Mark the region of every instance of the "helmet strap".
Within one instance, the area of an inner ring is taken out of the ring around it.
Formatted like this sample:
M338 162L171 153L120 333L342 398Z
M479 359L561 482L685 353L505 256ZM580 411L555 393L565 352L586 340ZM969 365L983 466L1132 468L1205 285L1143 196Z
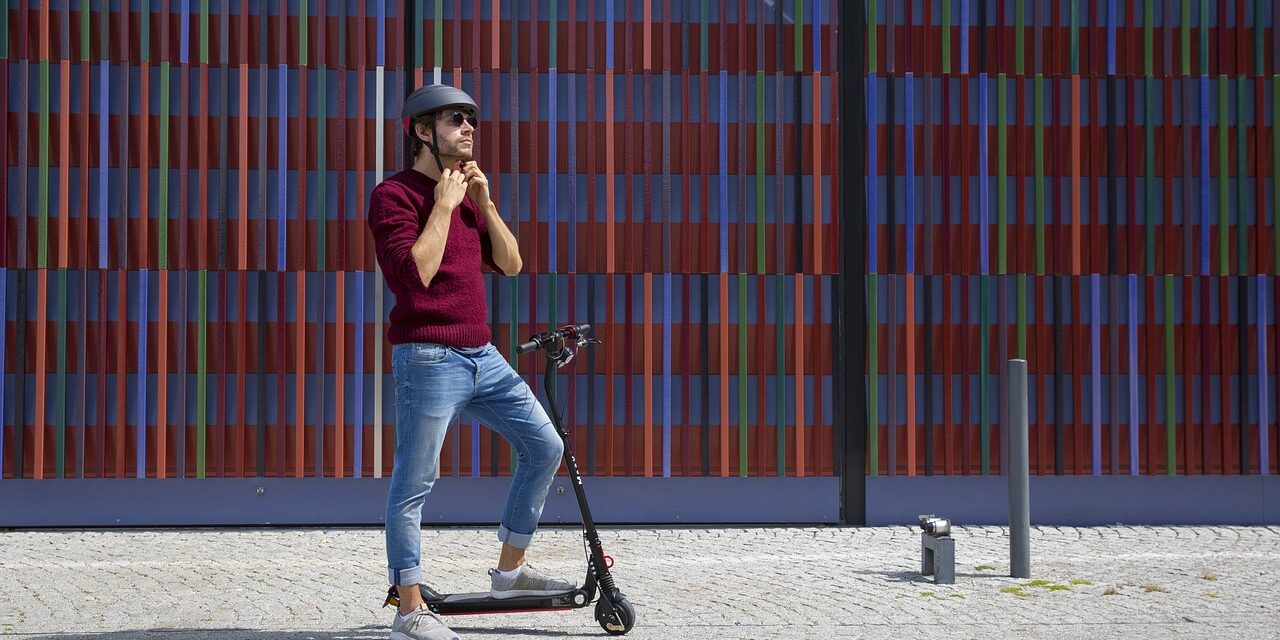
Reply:
M431 140L426 143L436 162L441 175L443 174L443 165L440 156L437 141L438 134L435 125L435 119L431 118L431 131L432 135Z

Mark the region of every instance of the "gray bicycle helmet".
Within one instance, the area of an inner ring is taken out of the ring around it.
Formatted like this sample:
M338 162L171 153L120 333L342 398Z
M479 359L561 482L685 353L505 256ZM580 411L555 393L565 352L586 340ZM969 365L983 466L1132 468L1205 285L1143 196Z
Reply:
M411 127L413 119L424 114L437 112L451 107L467 109L478 117L479 108L471 96L461 89L446 84L432 84L418 88L407 97L402 108L402 126L406 136L417 139ZM436 140L435 124L434 119L431 123L432 137L430 142L423 142L432 153L442 173L443 169Z

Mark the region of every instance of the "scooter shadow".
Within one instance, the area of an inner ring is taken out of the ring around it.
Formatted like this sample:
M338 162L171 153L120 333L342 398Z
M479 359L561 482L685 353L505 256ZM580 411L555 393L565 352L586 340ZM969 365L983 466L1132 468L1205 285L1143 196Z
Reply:
M170 628L142 629L111 632L75 634L46 634L42 633L5 635L16 640L118 640L152 639L179 640L384 640L388 629L384 626L367 626L345 631L292 631L231 628L195 629L174 629ZM455 633L464 638L469 636L591 638L601 636L598 632L571 633L564 630L525 629L506 627L454 627Z

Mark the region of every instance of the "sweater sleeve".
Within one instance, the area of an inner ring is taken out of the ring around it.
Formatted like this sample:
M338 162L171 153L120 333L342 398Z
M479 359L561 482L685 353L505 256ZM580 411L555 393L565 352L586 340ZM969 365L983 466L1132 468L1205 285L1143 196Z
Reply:
M423 286L417 265L413 258L411 250L421 231L417 213L403 192L396 188L383 183L374 189L371 199L368 221L373 236L376 256L385 276L392 278L405 288L416 289Z
M493 244L483 215L475 204L471 202L471 209L476 220L476 225L480 242L482 263L494 271L501 271L494 260L493 253ZM470 197L466 198L470 203Z

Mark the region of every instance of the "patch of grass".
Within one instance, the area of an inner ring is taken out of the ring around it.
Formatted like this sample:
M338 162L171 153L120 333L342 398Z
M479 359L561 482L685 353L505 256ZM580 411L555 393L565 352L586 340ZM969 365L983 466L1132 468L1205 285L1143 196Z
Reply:
M1213 571L1209 569L1203 569L1201 578L1207 581L1214 581L1218 580L1219 576Z
M1025 586L1030 587L1046 587L1052 585L1051 581L1040 579L1036 579L1026 583L1025 582Z
M1070 584L1077 585L1092 586L1094 583L1086 579L1075 578L1070 580Z
M1112 585L1105 590L1102 595L1106 596L1115 595L1119 594L1119 590L1118 585Z
M995 570L996 568L995 566L987 564L983 564L975 567L975 571L984 571Z
M921 597L933 597L936 593L932 591L925 591L920 593Z
M1064 585L1053 584L1048 586L1048 590L1053 591L1071 591L1071 587Z
M965 595L957 593L954 593L949 595L950 599L951 598L965 599L967 597Z
M1220 596L1215 592L1208 592L1203 595L1208 598L1212 598L1216 599Z
M1014 586L1009 587L1000 588L1000 592L1010 594L1019 597L1028 597L1030 594L1026 592L1020 587Z
M1160 585L1152 583L1148 583L1142 587L1146 593L1158 592L1163 593L1169 593L1168 589Z

